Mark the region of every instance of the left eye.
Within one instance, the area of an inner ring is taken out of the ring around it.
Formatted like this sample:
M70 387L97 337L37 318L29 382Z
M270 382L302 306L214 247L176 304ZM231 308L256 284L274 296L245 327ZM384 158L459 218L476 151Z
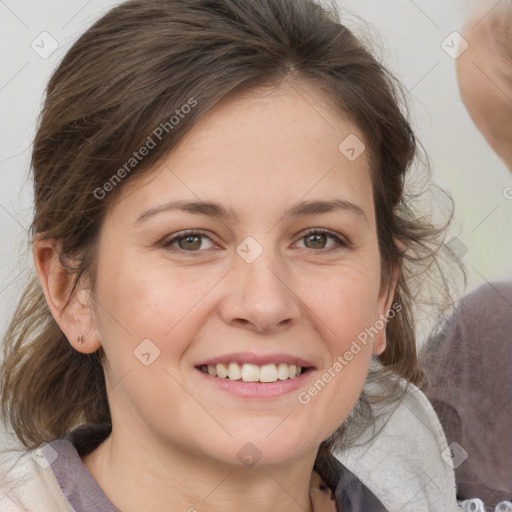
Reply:
M325 250L334 247L332 246L345 247L348 245L338 236L327 230L321 229L314 229L302 234L299 240L306 240L305 248ZM214 246L209 237L201 232L191 231L181 233L181 234L163 242L162 245L165 249L173 247L179 249L189 252L196 252L206 247L202 247L202 238L210 241L210 247ZM336 242L327 247L320 247L326 243L328 237ZM177 248L175 244L179 244Z
M329 237L336 242L328 247L320 247L320 249L327 249L337 245L339 247L337 248L344 247L347 245L340 237L333 233L329 231L322 229L315 229L307 232L302 235L301 240L308 240L311 242L310 246L305 248L319 248L318 245L322 245Z

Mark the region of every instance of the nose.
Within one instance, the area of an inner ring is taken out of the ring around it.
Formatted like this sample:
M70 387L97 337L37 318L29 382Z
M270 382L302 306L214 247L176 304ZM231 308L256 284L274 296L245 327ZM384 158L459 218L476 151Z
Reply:
M277 332L291 327L298 320L300 312L299 298L294 292L290 273L285 271L284 265L276 258L271 250L266 249L256 260L249 263L237 255L228 279L224 281L225 291L220 307L220 313L224 321L228 324L248 329L259 333L270 332Z

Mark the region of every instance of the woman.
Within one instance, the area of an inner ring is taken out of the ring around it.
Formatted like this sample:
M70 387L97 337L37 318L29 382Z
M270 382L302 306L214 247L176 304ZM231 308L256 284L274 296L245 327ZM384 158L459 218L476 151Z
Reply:
M387 492L369 482L369 472L350 465L349 451L378 424L379 408L405 400L422 380L415 349L411 285L418 270L436 259L436 242L440 231L414 215L404 191L404 179L416 153L416 139L400 107L400 86L332 12L308 0L131 1L114 8L78 39L50 79L32 158L35 188L33 256L37 275L27 288L6 337L2 384L3 414L29 452L3 470L4 503L8 510L28 509L47 510L246 510L389 510ZM440 500L444 511L457 510L451 468L440 460L446 441L440 429L433 442L438 448L436 474L447 475L448 491L426 491ZM397 478L399 495L410 483Z

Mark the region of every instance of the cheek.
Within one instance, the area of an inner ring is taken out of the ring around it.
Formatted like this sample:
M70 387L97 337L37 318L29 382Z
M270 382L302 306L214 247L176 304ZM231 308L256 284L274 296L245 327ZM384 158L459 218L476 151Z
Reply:
M325 333L325 339L331 340L331 348L338 350L343 349L347 342L356 337L360 332L374 324L377 314L380 278L377 270L370 265L357 267L341 268L334 272L330 272L326 279L317 279L303 282L301 295L306 305L313 311L312 319L318 319L318 328Z
M185 408L194 408L194 403L183 390L180 362L196 335L206 314L204 297L215 282L212 277L200 276L196 279L191 279L191 272L185 273L173 269L172 273L156 266L146 266L143 271L135 271L133 266L123 262L116 265L116 273L104 273L98 293L102 305L99 316L104 350L108 361L105 367L109 398L115 405L111 412L123 421L132 414L129 410L137 410L154 425L169 428L173 415L169 404L180 404Z
M98 328L101 333L102 343L113 373L112 379L121 378L129 369L139 369L141 362L137 357L138 353L150 353L150 359L160 358L159 362L173 365L186 349L199 325L198 319L194 319L197 308L215 282L212 276L200 276L196 279L192 279L192 273L173 269L172 274L159 266L145 265L139 261L136 265L127 260L117 261L110 270L106 264L99 274L98 285Z
M360 396L367 378L371 355L371 346L353 340L357 338L350 336L345 337L343 333L331 346L331 360L317 374L310 382L308 386L300 390L297 396L300 410L308 419L308 425L313 431L319 433L320 439L325 439L340 427L358 402Z
M315 331L320 334L329 355L314 382L297 397L300 404L310 410L324 411L323 425L317 425L328 435L345 419L356 403L365 383L371 358L373 337L378 317L377 310L380 276L374 265L362 265L358 267L345 268L334 274L321 286L313 287L304 282L303 294L304 302L310 311L309 317L313 319Z

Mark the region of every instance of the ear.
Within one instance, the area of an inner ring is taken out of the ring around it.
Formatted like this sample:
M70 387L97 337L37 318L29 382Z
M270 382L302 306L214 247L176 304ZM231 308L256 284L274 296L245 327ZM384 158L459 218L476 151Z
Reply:
M401 308L396 311L392 310L392 306L400 270L400 264L396 264L390 271L388 279L382 279L377 305L378 304L377 310L376 327L378 331L373 340L373 355L379 355L383 353L386 347L386 332L387 320L390 315L396 315ZM402 244L397 244L402 251Z
M95 327L95 317L93 305L93 298L89 290L77 286L72 297L69 296L72 286L74 274L70 273L62 264L59 259L59 253L60 243L56 243L54 239L42 240L40 232L34 238L32 250L35 267L49 308L54 318L72 346L81 353L91 353L101 348L101 342ZM79 335L83 336L84 341L80 344L78 340Z

